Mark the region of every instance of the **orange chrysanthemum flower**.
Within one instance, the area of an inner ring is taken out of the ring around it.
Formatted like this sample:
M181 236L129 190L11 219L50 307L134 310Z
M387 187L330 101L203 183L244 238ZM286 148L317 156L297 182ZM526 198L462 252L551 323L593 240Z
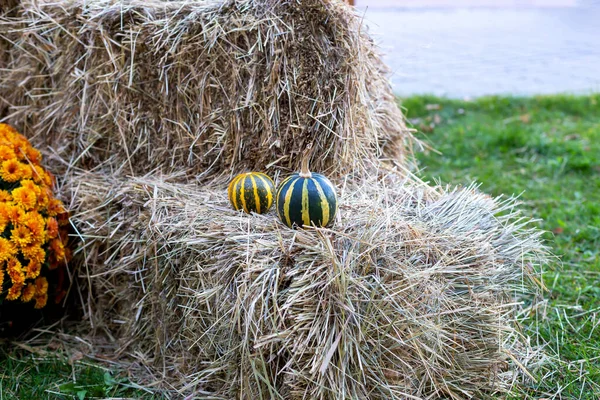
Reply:
M39 309L44 308L47 303L48 295L46 294L42 294L44 295L36 295L36 302L34 308Z
M33 174L33 170L31 165L30 164L22 163L20 164L21 174L21 179L25 179L29 180L32 179Z
M22 253L25 258L31 261L36 261L40 263L44 262L46 257L46 253L43 249L39 244L31 244L20 249Z
M50 247L54 254L56 261L61 261L65 259L65 251L64 246L61 240L57 238L50 241Z
M15 159L17 157L16 156L13 149L12 148L5 145L0 145L0 160L4 161L7 160Z
M10 160L3 161L0 167L0 178L5 181L10 183L18 181L21 177L21 164L15 159L8 159Z
M9 221L8 216L7 214L1 212L0 210L0 233L3 233ZM2 203L0 203L0 206L5 205ZM0 208L1 210L1 206Z
M52 187L52 182L50 178L47 173L41 166L33 164L31 167L32 167L32 178L35 183L39 184L43 184L47 186Z
M19 183L21 183L21 187L27 189L27 190L32 192L37 196L39 196L42 191L40 187L33 182L33 180L29 179L24 179Z
M27 302L35 300L35 308L43 308L48 300L48 277L52 276L58 280L53 286L53 301L59 301L66 293L63 283L66 275L64 270L65 262L71 259L72 251L65 246L68 233L69 215L60 201L54 198L52 188L55 183L55 177L40 165L42 158L41 153L30 144L28 140L11 127L0 123L0 187L5 188L0 190L0 305L3 299ZM9 279L12 284L8 290L2 291L4 279Z
M37 198L37 202L40 210L47 210L49 203L49 198L46 194L42 192Z
M44 277L38 277L35 281L36 292L36 296L46 294L48 289L48 282L46 278Z
M24 284L25 280L25 275L22 268L21 264L16 258L10 258L7 263L6 269L9 276L14 285L20 284Z
M23 284L13 284L13 285L9 290L6 297L6 300L10 300L12 301L16 300L21 296L21 292L23 287Z
M29 145L25 151L26 157L29 163L35 164L39 164L41 162L42 158L41 153L36 149L30 146Z
M4 238L0 237L0 262L2 262L6 261L12 257L13 257L16 252L16 248L12 242Z
M26 268L25 277L27 279L34 279L38 277L41 271L42 266L40 262L39 261L31 260L28 264Z
M5 124L0 124L0 140L7 141L10 143L10 138L14 137L14 136L17 132L12 126Z
M43 180L46 186L50 187L54 187L54 186L56 183L56 179L53 173L47 170L45 176L43 176Z
M13 204L9 204L9 206L7 210L8 218L13 224L17 224L23 217L25 215L25 211L20 207Z
M31 301L36 293L36 286L32 283L28 283L23 290L21 295L21 299L23 302L27 302Z
M1 202L0 203L0 216L4 218L8 221L9 219L9 211L10 207L12 204L11 203Z
M53 217L49 217L47 221L46 222L46 229L48 238L51 239L57 238L59 232L59 228L57 220Z
M17 134L12 141L13 147L16 157L20 160L27 160L27 150L32 147L29 142L26 138L19 134Z
M45 306L47 302L47 297L48 283L45 277L38 277L35 282L36 292L35 296L36 298L36 303L35 308L41 308Z
M35 281L35 293L36 303L35 308L41 308L45 306L47 301L48 282L45 277L38 277Z
M33 238L31 232L27 227L21 225L11 230L11 238L12 242L16 244L17 246L22 248L27 246L33 242Z
M56 199L52 199L49 201L48 210L48 215L52 217L54 217L64 212L65 211L62 202Z
M12 194L14 202L25 210L29 210L33 209L36 205L37 199L36 193L23 187L12 190Z
M0 190L0 202L8 202L12 201L12 196L8 191L4 190Z
M61 262L67 261L71 260L72 256L72 252L71 249L65 247L64 252L65 252L64 256L60 259L57 260L56 255L57 254L52 254L50 258L49 259L50 263L48 269L53 270L57 268L61 265Z
M48 188L44 187L40 192L37 198L37 202L40 210L47 210L49 203L49 199L52 198L52 194L50 190Z
M19 222L30 230L34 241L40 243L44 241L46 237L46 232L44 229L44 218L36 211L31 211L23 216Z

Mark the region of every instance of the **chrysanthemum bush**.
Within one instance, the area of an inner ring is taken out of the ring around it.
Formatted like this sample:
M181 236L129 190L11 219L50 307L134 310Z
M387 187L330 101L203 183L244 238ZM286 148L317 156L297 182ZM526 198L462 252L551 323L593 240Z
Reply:
M36 309L44 308L50 300L58 304L66 294L66 267L71 255L68 245L68 214L62 202L53 196L54 176L41 166L42 157L39 151L33 147L28 140L9 125L0 124L0 233L0 303L2 307L10 306L10 302L30 303Z

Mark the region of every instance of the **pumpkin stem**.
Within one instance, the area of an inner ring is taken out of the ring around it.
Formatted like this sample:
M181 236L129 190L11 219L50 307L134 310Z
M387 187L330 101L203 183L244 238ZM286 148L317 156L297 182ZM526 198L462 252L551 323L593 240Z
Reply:
M310 178L313 176L312 175L309 169L309 160L311 152L312 144L313 143L309 143L303 153L301 164L301 170L299 174L300 177L305 178Z

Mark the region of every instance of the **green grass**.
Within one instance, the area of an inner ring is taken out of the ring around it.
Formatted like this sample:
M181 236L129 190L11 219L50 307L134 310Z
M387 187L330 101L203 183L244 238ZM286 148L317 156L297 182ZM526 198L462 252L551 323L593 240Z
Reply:
M140 398L149 399L158 398L143 390L138 389L125 378L97 365L81 360L69 364L68 359L51 352L42 350L15 348L11 343L4 343L0 350L0 399L80 399L103 398Z
M540 374L538 384L525 388L516 398L555 398L600 399L600 99L600 95L583 97L553 96L528 98L491 97L468 102L428 97L414 97L403 100L402 105L414 127L421 131L420 136L443 154L431 152L419 155L425 179L457 184L481 183L481 189L493 195L522 193L526 214L543 219L538 225L549 232L544 236L548 244L562 261L553 263L544 274L544 279L550 290L546 295L547 305L543 310L546 318L530 321L526 328L536 341L549 343L548 352L558 356L560 361ZM113 397L154 398L147 393L131 387L123 376L82 361L69 365L63 358L27 352L5 344L0 347L0 399L21 399Z
M440 180L444 183L465 184L475 181L481 183L481 190L494 195L519 193L527 215L542 219L538 226L547 231L544 238L560 260L556 260L543 275L550 292L546 294L547 306L541 310L547 318L530 321L526 328L533 337L549 344L548 352L558 356L560 361L540 377L540 384L524 389L520 397L560 393L561 398L600 399L600 94L586 97L554 96L527 98L491 97L469 102L427 97L406 98L401 103L414 128L422 132L421 137L442 155L431 152L418 155L425 180Z

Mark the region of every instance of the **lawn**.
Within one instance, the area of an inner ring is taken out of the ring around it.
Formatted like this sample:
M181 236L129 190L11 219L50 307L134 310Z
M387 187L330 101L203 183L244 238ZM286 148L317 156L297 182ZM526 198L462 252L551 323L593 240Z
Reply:
M537 225L546 231L544 238L557 258L544 273L544 280L549 289L546 295L547 302L536 319L528 322L525 327L536 341L549 344L547 352L557 357L557 364L539 377L539 384L520 394L519 399L530 393L535 397L587 399L600 399L600 112L600 95L584 97L552 96L527 98L491 97L468 102L426 97L409 98L402 101L402 107L412 124L441 155L433 153L419 155L425 180L456 184L481 183L481 190L493 195L520 194L526 214L542 220Z
M538 373L538 383L530 387L524 387L515 398L600 399L600 114L600 95L578 97L554 96L526 98L492 97L469 101L459 101L428 97L413 97L401 100L401 104L413 127L419 130L421 138L442 154L427 152L418 155L424 180L455 184L481 183L481 190L493 195L520 194L525 214L542 219L536 224L547 232L544 237L557 257L544 271L544 280L549 289L544 306L540 308L538 317L525 322L524 328L536 342L549 344L545 351L556 358L555 364ZM0 399L87 398L91 396L154 398L146 392L131 387L127 380L97 366L79 361L72 366L65 360L12 347L4 343L0 357Z

